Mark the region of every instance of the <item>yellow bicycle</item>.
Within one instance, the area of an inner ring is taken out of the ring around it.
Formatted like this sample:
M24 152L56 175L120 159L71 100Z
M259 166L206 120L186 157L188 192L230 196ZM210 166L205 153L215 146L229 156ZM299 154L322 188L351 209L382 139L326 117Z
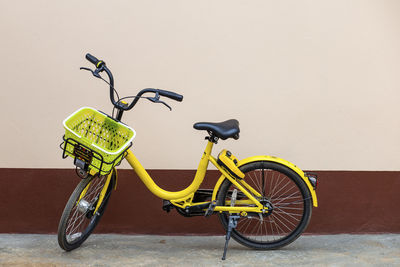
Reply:
M269 156L255 156L239 160L229 151L224 149L215 157L211 154L213 146L220 140L231 138L238 139L240 130L238 121L233 119L218 123L206 122L195 123L193 127L198 130L204 130L208 133L206 146L193 181L186 189L175 192L165 191L157 185L130 149L136 131L121 122L123 113L133 108L140 98L147 99L154 103L160 103L171 109L168 104L160 100L161 96L182 102L183 96L170 91L148 88L141 90L137 95L120 98L115 88L112 74L104 62L87 53L86 58L95 65L96 69L80 68L90 71L94 76L103 80L110 86L110 98L114 107L112 117L91 108L82 108L75 112L64 121L66 131L62 145L64 159L68 156L73 158L77 173L82 179L70 197L62 214L58 229L58 241L61 248L69 252L78 247L88 238L103 215L118 177L116 167L125 158L138 176L150 191L163 200L162 208L168 212L175 208L184 217L217 215L227 233L223 258L225 260L228 242L230 237L245 246L256 249L276 249L289 244L298 238L306 228L311 218L312 206L317 207L317 199L315 191L317 186L317 178L315 174L305 173L293 164L280 158ZM200 189L210 161L222 173L213 189ZM106 81L100 75L104 71L110 80ZM130 104L126 100L133 99Z

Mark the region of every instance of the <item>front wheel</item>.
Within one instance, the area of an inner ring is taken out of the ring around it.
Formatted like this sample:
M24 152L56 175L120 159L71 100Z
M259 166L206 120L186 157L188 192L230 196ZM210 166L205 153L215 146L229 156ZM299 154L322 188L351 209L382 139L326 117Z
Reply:
M239 168L245 174L244 181L256 190L261 196L252 195L261 202L270 211L267 213L253 213L243 214L238 221L236 228L232 230L232 238L238 242L248 247L256 249L277 249L289 244L298 238L306 228L310 220L312 211L312 202L310 193L304 182L297 173L285 166L274 162L266 161L259 161L246 164ZM248 198L227 179L225 179L220 188L217 198L217 206L231 206L231 201L232 193L236 188L237 192L236 202L235 206L255 206L253 205L245 204ZM227 229L229 215L226 211L219 214L220 220L225 229ZM240 200L244 200L242 205Z
M61 217L58 229L58 242L61 248L67 251L70 251L80 246L90 235L103 215L111 194L115 181L115 172L114 172L109 183L103 200L96 213L94 213L102 190L106 183L107 176L90 176L80 182L71 195L68 201Z

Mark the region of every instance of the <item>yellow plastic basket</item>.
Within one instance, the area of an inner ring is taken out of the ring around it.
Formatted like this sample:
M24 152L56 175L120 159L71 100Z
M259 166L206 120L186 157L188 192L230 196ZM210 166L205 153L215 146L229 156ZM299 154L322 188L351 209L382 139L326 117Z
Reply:
M78 158L87 164L88 168L95 168L102 175L109 173L115 165L119 164L123 158L125 152L131 145L136 133L133 129L126 125L113 119L105 114L89 107L83 107L72 114L63 121L65 132L63 147L64 151L63 157L70 156L75 159Z

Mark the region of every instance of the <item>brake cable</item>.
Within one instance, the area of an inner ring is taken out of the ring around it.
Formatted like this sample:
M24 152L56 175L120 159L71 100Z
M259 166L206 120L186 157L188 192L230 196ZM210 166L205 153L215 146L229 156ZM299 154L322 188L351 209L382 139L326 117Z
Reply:
M167 104L163 101L160 100L160 96L158 92L155 92L155 96L154 97L150 97L136 96L138 95L132 96L128 96L121 98L120 98L118 93L114 86L112 85L99 74L100 71L102 71L102 68L96 69L94 72L92 69L84 67L81 67L80 70L86 70L91 72L93 76L102 80L110 86L116 94L118 101L117 99L117 103L120 103L121 100L132 98L144 98L154 103L159 103L163 104L167 107L168 107L171 112L172 110L172 108ZM113 118L114 117L115 105L114 105L112 113Z

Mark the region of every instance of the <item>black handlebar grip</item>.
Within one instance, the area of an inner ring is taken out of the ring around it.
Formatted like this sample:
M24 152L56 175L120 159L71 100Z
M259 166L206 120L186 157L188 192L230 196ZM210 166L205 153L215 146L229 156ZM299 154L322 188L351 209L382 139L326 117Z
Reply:
M97 58L92 55L88 53L86 55L86 59L97 67L98 67L98 63L100 62Z
M183 96L179 94L169 91L165 90L160 90L160 89L158 90L160 95L163 96L167 97L180 102L183 100Z

